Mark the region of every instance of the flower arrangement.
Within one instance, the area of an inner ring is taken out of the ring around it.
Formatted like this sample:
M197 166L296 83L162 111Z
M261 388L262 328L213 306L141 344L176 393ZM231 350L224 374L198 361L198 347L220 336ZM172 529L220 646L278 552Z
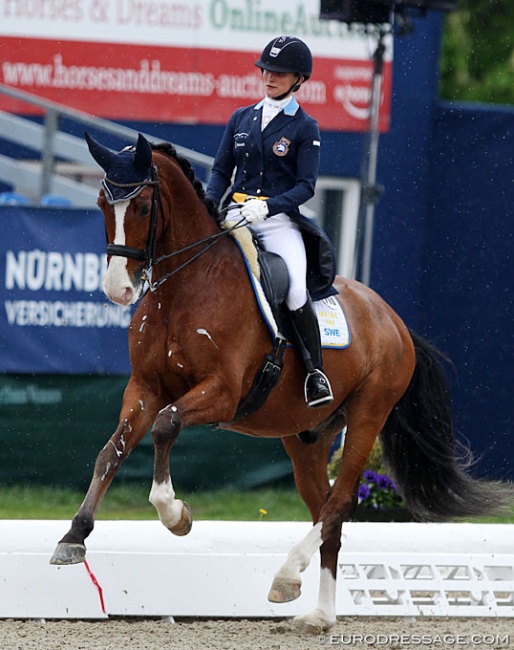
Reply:
M378 473L374 470L368 469L363 472L358 493L359 503L361 507L378 509L387 509L403 507L403 501L401 497L398 493L394 484L387 474L383 473Z
M378 510L401 509L405 507L402 499L398 492L394 483L384 469L380 444L377 439L374 445L364 471L362 475L358 493L359 505L359 510ZM332 456L328 466L328 472L329 478L334 480L337 476L341 462L343 448L341 446Z

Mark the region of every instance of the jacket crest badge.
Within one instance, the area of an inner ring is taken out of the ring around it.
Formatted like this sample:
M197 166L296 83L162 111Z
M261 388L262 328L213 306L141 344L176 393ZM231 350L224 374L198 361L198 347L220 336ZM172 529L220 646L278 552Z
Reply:
M281 137L278 141L274 143L273 147L273 151L276 155L280 156L284 156L288 153L291 142L292 141L284 137Z

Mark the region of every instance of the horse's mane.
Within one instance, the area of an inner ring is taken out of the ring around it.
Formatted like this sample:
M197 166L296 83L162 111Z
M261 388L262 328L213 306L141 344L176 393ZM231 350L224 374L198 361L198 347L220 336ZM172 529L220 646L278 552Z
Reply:
M216 219L217 215L217 210L212 201L206 198L204 188L202 182L196 178L192 164L188 159L178 154L175 148L171 143L165 142L158 143L151 143L152 150L160 152L176 160L186 177L192 185L198 197L206 207L210 215Z

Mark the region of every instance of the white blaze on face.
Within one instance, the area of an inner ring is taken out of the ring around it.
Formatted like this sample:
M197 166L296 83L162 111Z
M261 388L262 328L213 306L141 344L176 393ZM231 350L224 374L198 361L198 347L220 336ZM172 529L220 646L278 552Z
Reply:
M123 305L128 305L137 300L138 293L131 281L127 269L127 258L119 256L113 256L110 260L109 265L104 280L103 287L106 294L113 302ZM124 246L126 242L124 224L125 214L131 201L127 200L114 203L115 225L115 231L114 244Z

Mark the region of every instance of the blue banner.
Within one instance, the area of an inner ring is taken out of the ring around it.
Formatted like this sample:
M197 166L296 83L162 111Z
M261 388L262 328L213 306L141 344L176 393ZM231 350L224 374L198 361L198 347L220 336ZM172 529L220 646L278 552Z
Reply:
M115 305L109 301L103 292L102 285L106 267L104 223L102 214L98 211L0 206L0 225L3 234L0 238L0 262L2 273L0 292L1 318L0 373L123 374L130 373L127 340L127 330L134 309Z

